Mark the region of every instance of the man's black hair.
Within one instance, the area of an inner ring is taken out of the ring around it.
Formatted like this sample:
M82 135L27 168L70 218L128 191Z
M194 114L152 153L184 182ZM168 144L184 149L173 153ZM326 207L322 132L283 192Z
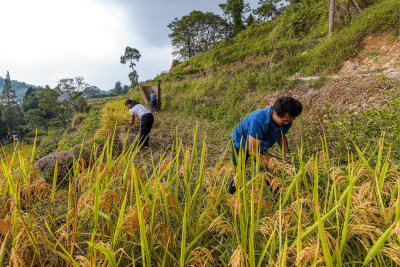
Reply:
M274 103L273 108L275 111L278 117L283 118L287 112L291 117L296 117L300 115L302 111L302 104L297 100L291 97L281 97Z
M125 102L125 106L129 104L131 105L131 108L137 104L139 104L137 101L129 99L128 98Z

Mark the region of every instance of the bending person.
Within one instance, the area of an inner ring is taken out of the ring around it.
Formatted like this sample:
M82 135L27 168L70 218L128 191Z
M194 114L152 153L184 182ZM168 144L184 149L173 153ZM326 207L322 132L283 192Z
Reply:
M148 148L149 144L149 134L152 128L153 122L154 122L154 118L151 112L144 106L138 103L137 101L129 99L125 101L125 105L129 110L129 112L131 116L129 120L130 125L131 124L135 121L135 117L138 117L140 120L140 130L139 145L142 144L144 148Z
M258 149L262 153L267 151L276 142L283 148L285 154L289 154L288 142L285 135L288 131L292 124L292 122L302 111L302 103L291 97L282 97L277 100L272 107L269 107L254 111L247 115L235 129L232 134L232 161L235 167L237 166L237 159L235 155L239 155L241 151L246 149L245 153L246 157L243 160L247 161L248 157L252 157L255 161ZM228 191L232 194L236 191L236 188L233 181L230 182ZM259 159L263 160L266 155L261 154Z

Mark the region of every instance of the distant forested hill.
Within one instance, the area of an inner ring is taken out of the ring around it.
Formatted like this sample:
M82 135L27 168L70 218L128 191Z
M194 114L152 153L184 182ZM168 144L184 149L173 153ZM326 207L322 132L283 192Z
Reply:
M15 90L16 94L18 98L22 98L29 87L39 87L37 86L24 83L26 82L21 82L13 80L11 82L12 89ZM4 86L4 78L0 77L0 95L2 91Z

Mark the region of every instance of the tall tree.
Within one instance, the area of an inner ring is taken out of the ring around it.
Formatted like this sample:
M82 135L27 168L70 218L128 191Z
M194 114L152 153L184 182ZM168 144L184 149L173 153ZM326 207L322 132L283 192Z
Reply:
M193 11L188 15L184 16L180 19L176 18L167 26L172 32L169 36L171 39L172 44L174 48L173 55L181 59L186 60L195 55L203 53L211 49L219 42L231 34L231 26L221 17L210 12L204 13L200 11Z
M1 112L2 119L5 124L9 134L12 134L17 128L23 124L23 113L21 108L18 104L17 99L15 92L12 88L10 78L8 70L7 73L4 85L2 92L2 96L1 98L3 105L2 114Z
M227 0L225 4L219 4L219 6L223 11L225 15L231 18L233 26L233 31L234 35L236 35L241 31L245 29L245 26L243 22L243 18L244 14L250 11L250 8L248 3L244 4L244 0Z
M1 118L2 118L1 113L3 112L1 112L3 108L3 106L0 102L0 140L7 137L7 129L6 125Z
M100 93L100 89L98 87L94 86L88 86L84 89L83 90L83 96L86 98L93 98L97 97Z
M129 66L132 70L132 71L128 76L131 82L132 86L132 88L134 87L135 83L138 79L138 75L136 70L134 68L136 65L135 61L136 62L138 62L141 56L140 52L135 48L127 47L126 46L125 53L125 54L120 57L120 62L121 64L125 64L128 62L129 62Z
M119 95L123 93L123 88L120 81L117 81L114 87L111 91L111 93L115 95Z
M254 13L257 17L258 22L262 22L274 19L278 16L282 14L284 9L282 1L276 0L259 0L258 4L260 4L258 8L254 10ZM278 3L280 3L280 7L278 7Z
M22 108L25 113L32 109L37 109L39 104L39 100L38 93L40 90L40 88L35 88L29 87L25 94L23 98Z
M90 85L85 82L83 77L76 77L74 78L65 78L60 80L57 85L56 89L61 93L66 95L67 97L64 101L63 99L64 105L72 107L75 113L82 112L85 108L87 104L83 96L83 90Z

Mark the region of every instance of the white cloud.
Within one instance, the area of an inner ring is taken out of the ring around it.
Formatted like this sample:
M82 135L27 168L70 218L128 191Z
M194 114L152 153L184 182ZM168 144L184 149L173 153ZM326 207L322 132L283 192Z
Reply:
M93 84L101 87L112 87L119 77L110 77L108 84L97 85L95 77L87 77L86 73L94 73L93 68L100 69L104 66L120 65L119 58L122 53L121 46L125 39L128 31L125 19L127 15L124 10L111 4L99 3L93 0L15 0L11 1L5 0L0 0L0 32L2 37L0 43L0 76L5 76L7 70L10 70L11 78L30 83L41 85L48 84L53 87L60 78L79 76L83 76L88 80L93 80Z

